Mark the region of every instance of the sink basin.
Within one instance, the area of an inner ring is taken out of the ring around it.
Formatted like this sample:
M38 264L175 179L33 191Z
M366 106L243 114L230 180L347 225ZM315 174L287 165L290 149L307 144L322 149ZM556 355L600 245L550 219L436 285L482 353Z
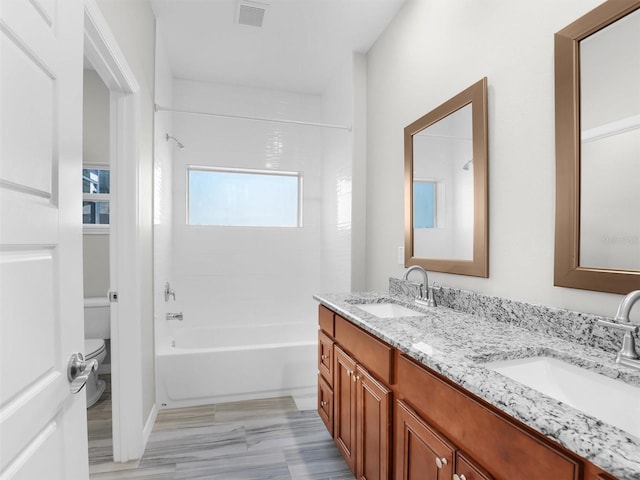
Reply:
M546 357L532 357L530 358L499 361L487 363L486 367L538 391L640 438L640 388L554 358Z
M384 318L418 316L424 316L424 313L410 309L398 304L392 303L373 303L369 304L360 304L354 305L358 308L377 317Z

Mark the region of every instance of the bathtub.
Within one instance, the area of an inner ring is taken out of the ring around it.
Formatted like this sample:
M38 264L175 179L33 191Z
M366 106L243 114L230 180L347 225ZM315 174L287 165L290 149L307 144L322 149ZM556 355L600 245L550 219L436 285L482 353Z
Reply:
M171 408L292 395L301 409L315 408L317 385L317 324L280 324L278 325L231 327L178 328L167 337L158 339L157 352L157 369L158 401L161 408Z

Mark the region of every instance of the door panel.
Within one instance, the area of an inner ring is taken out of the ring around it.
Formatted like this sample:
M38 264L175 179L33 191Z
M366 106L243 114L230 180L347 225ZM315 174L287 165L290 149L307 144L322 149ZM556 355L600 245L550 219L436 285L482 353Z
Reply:
M453 475L453 463L455 448L450 442L440 435L428 425L407 405L399 400L396 404L396 455L395 459L396 465L396 480L450 480Z
M355 471L355 465L356 459L355 455L356 443L356 390L354 381L356 364L346 353L337 346L334 346L334 370L335 374L334 385L334 439L346 462L354 473Z
M358 442L357 454L358 478L365 480L385 480L389 478L389 462L390 456L389 451L391 391L377 381L365 370L357 365L357 391L358 414L357 436Z
M16 479L82 479L88 477L85 393L71 396L66 364L71 354L83 350L81 243L81 174L83 3L79 0L2 0L0 16L0 477Z

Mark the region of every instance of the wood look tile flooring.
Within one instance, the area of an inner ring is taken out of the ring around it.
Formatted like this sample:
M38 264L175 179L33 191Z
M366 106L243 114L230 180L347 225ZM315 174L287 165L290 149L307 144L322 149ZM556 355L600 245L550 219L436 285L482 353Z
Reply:
M109 393L88 411L90 472L90 479L111 480L132 479L147 480L184 479L239 480L348 480L354 479L315 410L299 411L291 397L238 402L161 411L155 424L142 459L124 464L112 463L111 424L111 399Z

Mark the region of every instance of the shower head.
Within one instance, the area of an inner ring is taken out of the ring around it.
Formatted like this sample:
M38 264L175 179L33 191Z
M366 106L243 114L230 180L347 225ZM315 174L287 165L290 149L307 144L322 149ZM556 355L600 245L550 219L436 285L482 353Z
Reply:
M167 133L165 135L166 141L168 141L171 139L175 141L178 150L181 151L185 148L183 144L178 140L175 137L171 136Z
M465 163L462 167L463 170L468 171L472 165L473 161L473 159L471 159Z

